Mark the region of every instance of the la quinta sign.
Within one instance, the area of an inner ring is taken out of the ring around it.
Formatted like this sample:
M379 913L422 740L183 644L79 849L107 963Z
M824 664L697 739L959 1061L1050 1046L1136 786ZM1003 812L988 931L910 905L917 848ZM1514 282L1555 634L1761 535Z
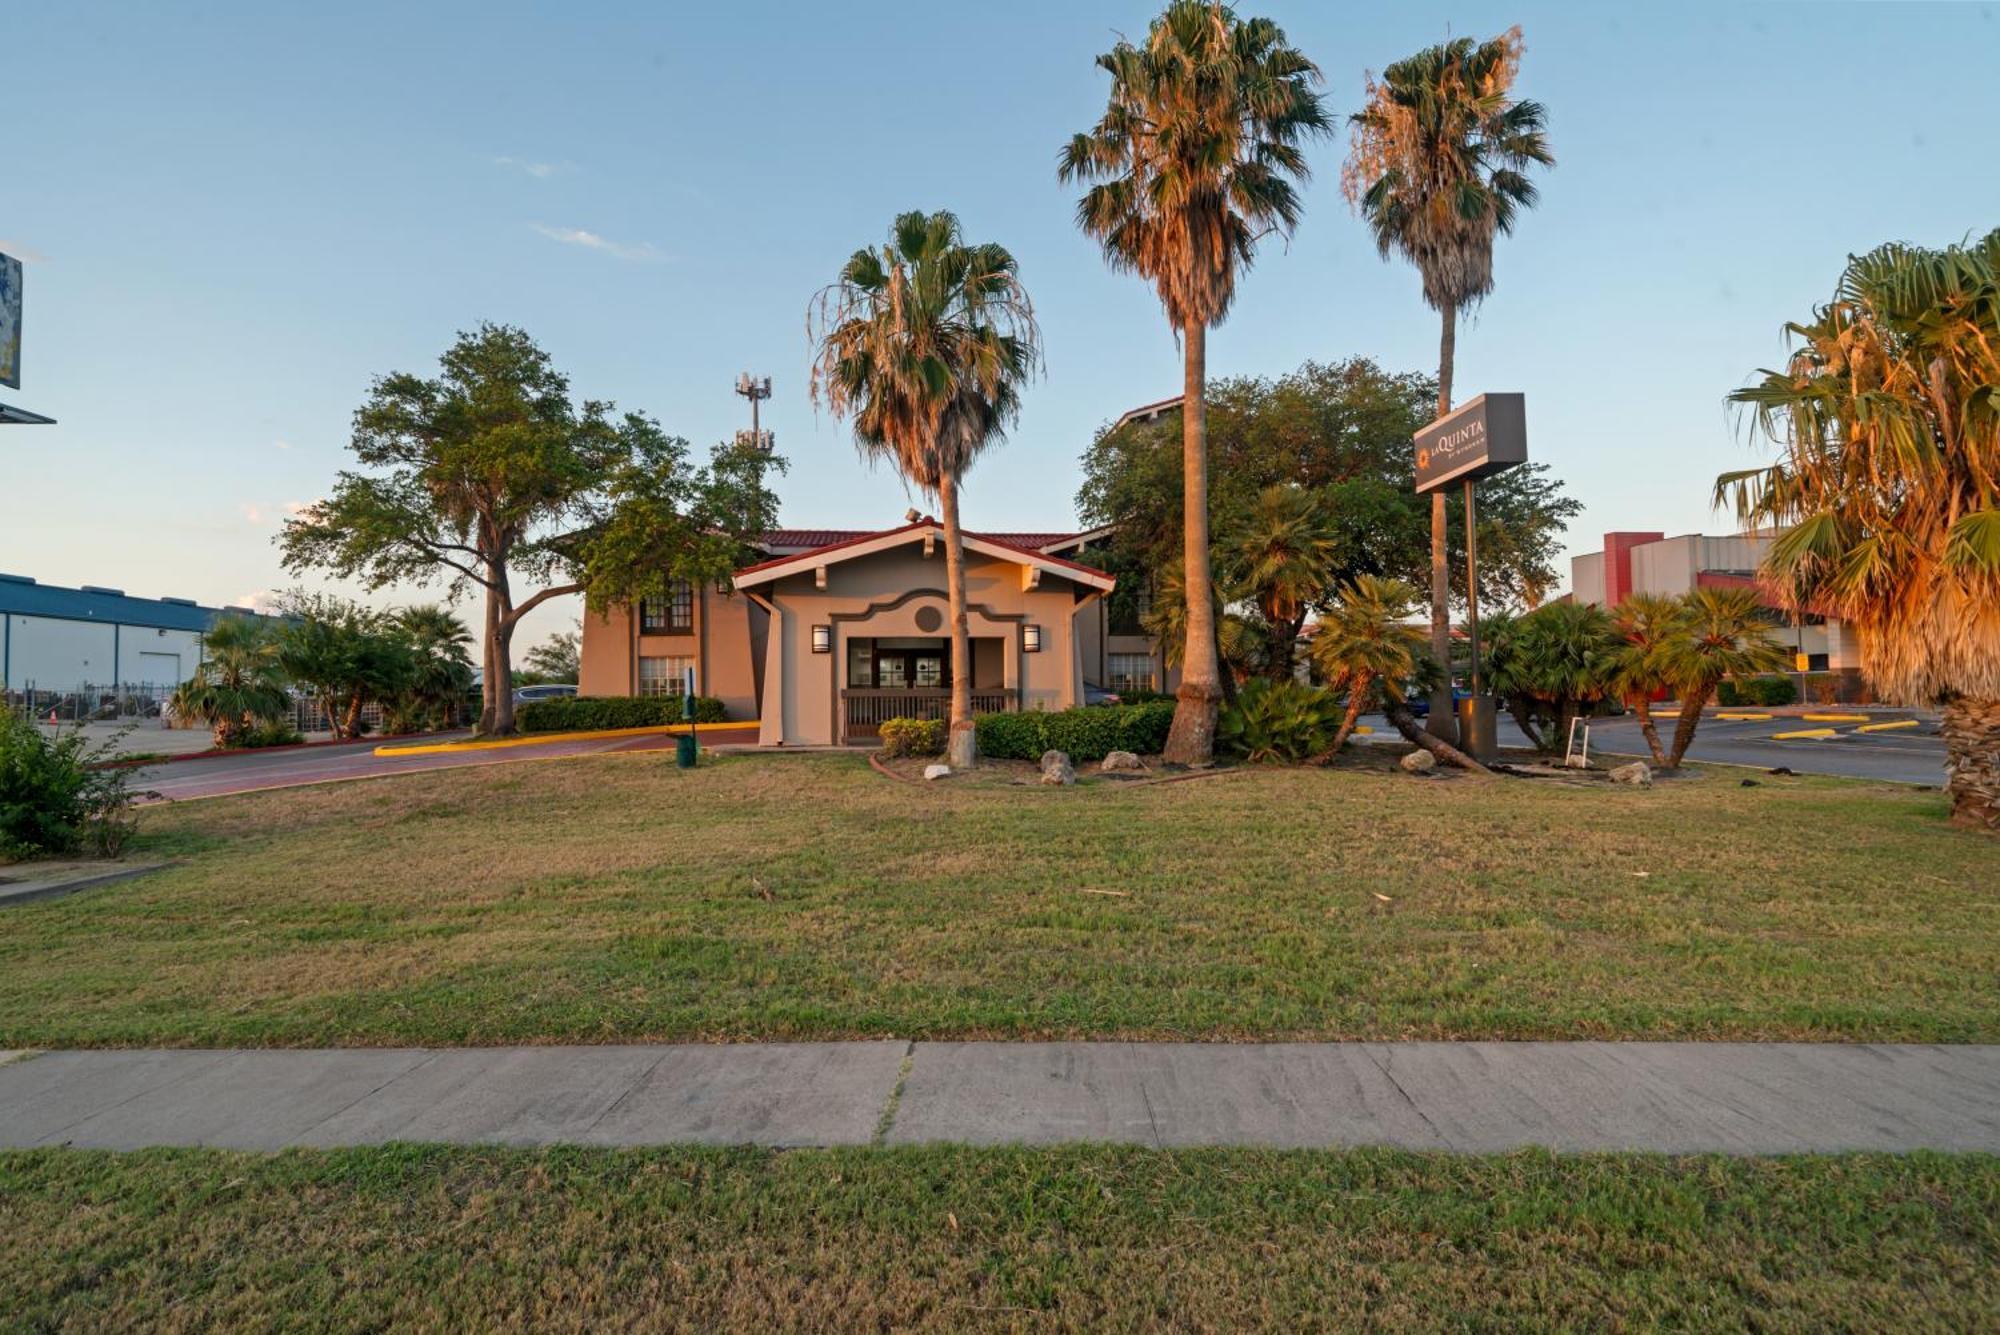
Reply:
M1524 395L1517 393L1489 393L1473 399L1414 433L1417 493L1427 493L1454 481L1470 482L1527 462Z

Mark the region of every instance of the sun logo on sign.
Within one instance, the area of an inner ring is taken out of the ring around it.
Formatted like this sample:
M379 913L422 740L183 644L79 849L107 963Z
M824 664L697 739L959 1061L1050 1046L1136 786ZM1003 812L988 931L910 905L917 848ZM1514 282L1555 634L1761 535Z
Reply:
M1421 449L1417 458L1417 466L1420 471L1427 470L1430 462L1430 455L1428 449Z

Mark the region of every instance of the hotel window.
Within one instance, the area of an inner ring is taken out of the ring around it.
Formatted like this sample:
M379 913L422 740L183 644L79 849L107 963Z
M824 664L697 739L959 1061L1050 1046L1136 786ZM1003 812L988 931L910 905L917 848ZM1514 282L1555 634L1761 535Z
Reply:
M676 696L682 693L687 672L696 665L693 656L642 656L639 660L638 694L642 696Z
M872 688L874 684L874 645L872 639L857 639L849 641L849 661L848 686L852 688Z
M690 634L693 629L693 586L688 580L676 579L670 581L667 595L663 598L646 598L641 601L641 634Z
M1112 653L1108 655L1108 686L1113 692L1150 691L1157 689L1154 658L1151 654Z

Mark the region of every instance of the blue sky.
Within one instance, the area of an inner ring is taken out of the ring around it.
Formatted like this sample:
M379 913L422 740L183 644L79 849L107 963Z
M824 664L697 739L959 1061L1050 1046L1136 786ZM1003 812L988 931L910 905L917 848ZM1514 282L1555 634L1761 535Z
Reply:
M878 4L103 4L15 0L8 9L0 248L27 262L23 389L4 398L61 420L0 435L0 571L222 602L290 585L270 542L287 505L317 498L344 461L349 417L375 373L429 369L454 332L485 318L524 325L586 394L647 411L703 447L748 423L732 381L745 368L774 379L765 419L793 467L782 488L787 523L857 526L895 522L908 502L893 475L870 471L806 396L808 298L899 209L952 207L972 237L1010 246L1039 309L1048 359L1012 439L977 466L964 503L968 526L1043 528L1070 524L1079 453L1102 421L1179 388L1178 353L1148 287L1105 268L1053 172L1058 145L1101 111L1106 87L1091 58L1151 15L1146 3ZM1844 256L1890 238L1940 244L2000 223L2000 173L1992 169L2000 31L1994 4L1363 5L1250 0L1323 67L1334 112L1356 109L1363 73L1454 32L1486 36L1520 22L1528 40L1521 91L1547 104L1558 165L1543 181L1544 201L1498 249L1497 289L1459 339L1459 388L1527 393L1532 448L1586 505L1570 546L1591 551L1610 528L1720 529L1706 502L1713 475L1750 457L1721 400L1754 369L1781 357L1780 325L1828 294ZM1432 369L1438 328L1407 265L1381 262L1338 191L1345 135L1319 145L1304 223L1289 247L1269 244L1209 347L1211 375L1271 373L1359 352L1395 368ZM571 606L539 614L529 638L574 621Z

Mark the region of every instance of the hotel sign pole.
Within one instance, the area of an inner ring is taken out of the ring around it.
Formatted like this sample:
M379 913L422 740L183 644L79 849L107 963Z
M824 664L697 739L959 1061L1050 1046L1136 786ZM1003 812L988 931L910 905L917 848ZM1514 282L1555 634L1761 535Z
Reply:
M1416 492L1425 495L1458 480L1464 485L1467 626L1470 655L1469 685L1471 696L1460 709L1459 747L1483 762L1495 757L1495 707L1485 694L1481 668L1478 623L1478 576L1475 481L1527 462L1524 396L1515 392L1480 395L1414 433ZM1449 680L1450 664L1442 665Z

